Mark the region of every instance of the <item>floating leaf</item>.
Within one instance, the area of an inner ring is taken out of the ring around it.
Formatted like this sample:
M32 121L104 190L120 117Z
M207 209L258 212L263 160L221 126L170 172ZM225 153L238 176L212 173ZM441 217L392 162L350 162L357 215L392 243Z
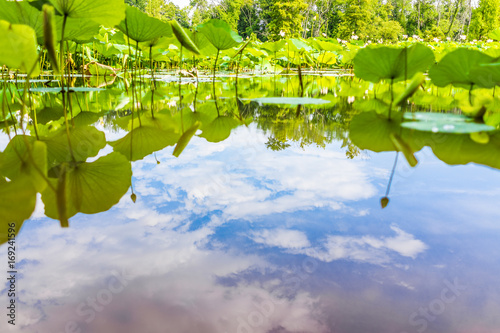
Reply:
M496 128L483 124L473 122L473 119L462 115L416 112L418 113L411 113L404 116L406 120L416 120L414 121L406 121L401 124L402 127L414 130L437 133L462 133L485 132L494 131Z
M327 104L331 102L323 99L316 98L298 97L264 97L260 98L256 98L252 100L260 104L271 104L288 105L292 106L303 105L316 105Z

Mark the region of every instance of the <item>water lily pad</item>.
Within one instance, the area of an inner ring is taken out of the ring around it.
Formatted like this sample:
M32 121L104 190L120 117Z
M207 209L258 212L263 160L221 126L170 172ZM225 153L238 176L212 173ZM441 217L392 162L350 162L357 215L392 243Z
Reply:
M327 104L331 102L324 99L315 98L299 97L264 97L260 98L256 98L252 100L260 104L271 104L288 105L292 106L303 105L316 105Z
M470 122L447 121L443 119L442 121L420 121L404 122L400 125L405 128L428 132L439 133L455 133L459 134L479 132L486 132L495 131L494 127L487 125L478 123Z

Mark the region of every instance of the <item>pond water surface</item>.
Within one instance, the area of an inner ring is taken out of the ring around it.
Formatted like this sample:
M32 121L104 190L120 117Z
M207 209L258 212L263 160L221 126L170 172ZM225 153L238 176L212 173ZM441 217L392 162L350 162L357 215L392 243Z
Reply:
M17 236L18 303L16 327L0 322L1 331L52 333L71 332L190 332L217 333L284 332L487 333L500 332L500 249L499 245L500 185L498 134L491 134L489 144L476 144L466 135L433 136L436 142L425 141L414 153L419 165L411 167L403 153L392 149L379 149L383 138L364 129L359 133L349 133L350 124L360 115L355 103L364 99L351 91L343 94L351 79L311 77L307 97L325 99L325 104L286 107L249 101L254 98L287 95L298 96L296 78L242 78L238 84L240 100L235 99L234 80L223 77L217 86L218 101L213 102L212 83L200 83L198 92L190 82L179 87L175 82L159 83L156 94L144 93L143 125L148 123L152 99L156 119L169 118L178 136L193 124L195 106L202 126L177 158L172 155L175 143L156 148L145 139L133 142L132 183L136 201L132 202L130 188L110 210L91 215L79 213L69 219L70 228L62 228L57 220L46 217L40 193L34 212ZM81 113L77 116L104 133L108 143L121 139L136 125L131 125L130 102L117 81L104 91L81 93L72 109L94 112L94 116ZM43 134L64 123L56 107L61 105L60 94L37 93L38 111L46 111L38 129ZM119 149L108 144L86 160L90 163ZM206 128L218 115L232 120L208 129ZM5 134L0 137L2 149L10 142ZM389 197L388 207L381 209L381 197ZM2 288L2 304L7 304L7 288ZM453 154L442 150L443 143L454 149ZM3 259L7 250L6 243L0 247Z

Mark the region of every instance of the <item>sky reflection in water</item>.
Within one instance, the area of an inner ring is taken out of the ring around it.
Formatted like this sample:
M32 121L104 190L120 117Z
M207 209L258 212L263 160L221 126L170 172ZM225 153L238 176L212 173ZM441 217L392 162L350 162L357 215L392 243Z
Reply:
M360 332L499 332L500 290L498 283L499 189L500 175L496 170L474 165L450 167L436 159L428 148L416 154L422 163L411 171L401 158L392 187L390 206L381 211L378 200L384 195L395 153L364 152L353 160L345 158L345 151L337 141L322 148L293 146L277 153L266 148L267 135L253 125L236 128L227 140L215 145L195 136L179 159L173 158L171 146L156 154L160 164L151 155L133 164L133 184L138 200L133 205L129 194L108 212L92 215L77 214L71 221L71 229L61 229L58 223L43 216L43 205L39 199L35 214L18 236L21 300L17 330L24 332L319 332L355 333Z

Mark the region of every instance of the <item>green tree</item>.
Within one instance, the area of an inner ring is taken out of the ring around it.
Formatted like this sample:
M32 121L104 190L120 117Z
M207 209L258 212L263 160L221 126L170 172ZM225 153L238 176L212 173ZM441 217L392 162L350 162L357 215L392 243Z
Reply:
M303 12L307 7L307 4L302 0L286 0L284 1L276 1L270 6L269 11L270 21L268 27L269 36L271 40L276 40L281 38L280 33L283 31L286 37L298 37L302 30Z
M486 38L489 32L499 27L500 4L500 0L480 0L478 8L474 9L472 15L472 19L470 27L470 37L476 39Z

